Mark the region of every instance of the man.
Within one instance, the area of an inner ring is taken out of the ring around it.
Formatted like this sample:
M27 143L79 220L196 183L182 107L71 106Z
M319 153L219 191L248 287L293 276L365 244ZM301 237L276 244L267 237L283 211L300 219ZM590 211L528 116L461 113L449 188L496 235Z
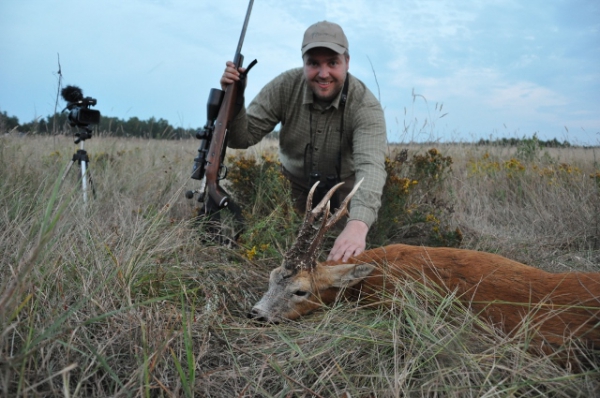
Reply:
M323 21L310 26L305 32L302 47L303 67L290 70L281 74L264 87L245 110L243 106L230 125L228 146L232 148L247 148L257 143L280 123L280 159L284 174L290 181L295 202L302 212L308 191L315 179L346 182L340 190L342 199L352 188L355 182L364 177L364 182L351 201L348 220L328 256L328 260L347 262L348 258L359 254L365 249L368 230L376 219L386 175L384 165L387 142L383 111L377 99L360 80L349 74L349 62L348 41L341 27L334 23ZM220 81L223 90L227 85L240 81L239 75L244 69L236 70L233 62L227 62L225 71Z

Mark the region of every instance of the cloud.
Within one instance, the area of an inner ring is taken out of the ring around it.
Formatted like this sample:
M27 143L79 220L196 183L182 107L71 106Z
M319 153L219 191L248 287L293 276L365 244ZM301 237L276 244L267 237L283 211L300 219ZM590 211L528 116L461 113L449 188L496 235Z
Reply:
M382 1L360 0L301 0L290 2L263 0L255 2L243 50L247 63L256 57L259 63L251 73L246 94L250 99L271 79L287 69L300 66L300 45L304 30L312 23L325 19L341 23L350 41L351 72L381 97L390 126L403 118L403 109L413 107L412 89L432 103L442 103L449 115L442 120L449 129L486 134L506 122L524 130L556 132L567 126L582 126L593 138L600 125L597 120L600 101L600 24L596 17L600 6L588 1L558 2L503 0L450 0L442 2L430 0ZM0 42L0 107L24 121L30 121L33 114L45 116L53 111L56 92L57 54L60 54L66 83L81 85L87 95L97 97L99 109L105 114L118 117L165 118L175 125L198 127L204 123L206 97L210 88L217 86L225 61L233 57L248 1L213 2L184 0L146 0L87 2L72 0L51 3L43 0L29 0L25 2L2 2L0 16L0 34L6 39Z
M517 82L510 84L503 83L491 89L485 101L492 109L507 110L518 114L523 113L527 114L534 110L539 110L545 108L551 108L568 105L568 101L559 94L550 89L535 84L531 82Z

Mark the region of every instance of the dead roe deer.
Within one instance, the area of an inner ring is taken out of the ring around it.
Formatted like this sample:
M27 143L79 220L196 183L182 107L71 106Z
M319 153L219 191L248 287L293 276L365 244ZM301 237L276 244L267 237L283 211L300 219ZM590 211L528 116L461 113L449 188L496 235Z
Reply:
M565 273L551 273L490 253L451 248L412 246L398 244L367 250L347 263L333 262L317 263L318 251L326 232L347 213L348 203L360 185L362 179L330 218L329 199L341 184L333 188L313 210L308 210L296 242L286 254L282 265L271 272L268 290L248 316L262 322L276 322L296 319L334 301L341 292L348 298L369 301L381 301L384 290L394 295L398 284L389 282L398 279L415 281L444 295L452 294L481 318L509 334L519 330L525 321L534 334L532 340L537 347L547 352L549 347L560 346L568 339L577 338L590 347L600 348L600 273L569 272ZM314 186L307 197L307 209L311 209ZM317 230L313 227L319 216L321 225Z

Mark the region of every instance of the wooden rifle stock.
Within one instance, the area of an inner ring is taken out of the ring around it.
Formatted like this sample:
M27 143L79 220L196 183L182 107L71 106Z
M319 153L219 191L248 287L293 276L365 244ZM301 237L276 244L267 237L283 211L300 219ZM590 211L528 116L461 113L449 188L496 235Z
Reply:
M235 101L238 93L238 84L231 84L226 88L222 104L215 122L215 128L207 155L205 171L206 179L206 189L209 196L219 208L227 206L229 201L228 197L220 186L218 182L220 178L219 174L226 150L225 146L226 144L227 127L233 118L234 114Z
M221 209L229 204L229 198L225 191L219 186L219 179L224 178L220 176L220 170L225 157L228 127L235 115L234 113L239 90L243 80L250 69L256 62L254 60L244 73L240 75L240 82L231 84L225 89L225 93L215 123L214 130L206 158L205 174L206 178L206 192L211 200ZM253 3L253 0L250 0L247 11L243 27L233 62L237 71L242 66L243 60L243 56L241 50L247 27Z

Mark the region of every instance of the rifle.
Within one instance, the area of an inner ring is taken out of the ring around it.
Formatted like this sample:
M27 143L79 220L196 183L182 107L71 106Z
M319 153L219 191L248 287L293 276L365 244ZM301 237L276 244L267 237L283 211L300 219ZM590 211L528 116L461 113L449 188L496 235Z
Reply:
M186 192L186 197L190 199L198 192L198 202L204 202L204 214L210 214L228 206L232 211L236 212L229 195L220 185L219 181L226 178L227 169L223 162L225 157L228 127L235 115L236 105L243 105L237 102L240 87L248 72L258 62L254 60L249 64L244 73L240 74L240 81L229 85L224 91L220 89L211 89L207 104L207 121L203 129L198 131L196 136L200 141L198 155L195 159L191 178L203 181L199 190ZM243 57L241 51L253 3L254 0L250 0L233 62L237 70L243 65Z

